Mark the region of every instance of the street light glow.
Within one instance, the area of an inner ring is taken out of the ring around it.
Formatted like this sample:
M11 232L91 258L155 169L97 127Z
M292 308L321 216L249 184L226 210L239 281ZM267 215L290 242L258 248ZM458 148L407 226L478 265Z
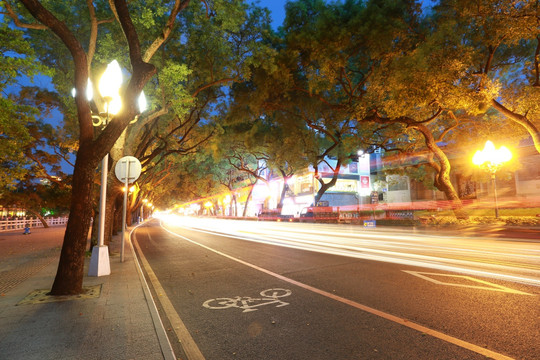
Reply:
M89 77L88 79L86 91L86 97L88 101L91 101L93 98L93 85Z
M105 109L109 114L114 115L118 114L120 112L122 105L121 98L118 96L111 98L110 102L106 102L105 105L106 109Z
M496 149L493 142L487 140L483 151L477 150L472 160L475 165L481 166L485 164L490 168L493 167L499 167L504 163L512 159L512 154L509 149L502 145L499 149Z
M141 91L141 93L138 99L138 102L139 112L142 113L147 109L147 102L144 93L144 91Z
M91 81L89 77L88 79L86 91L86 97L88 101L91 101L93 98L93 86ZM71 92L73 99L76 95L76 89L74 88L73 87Z
M112 98L119 97L119 91L123 80L121 68L116 60L113 60L107 67L99 82L98 88L101 95L105 98L107 97Z
M499 219L498 201L497 197L496 174L502 164L512 159L512 154L509 149L502 145L499 149L496 149L493 143L487 140L483 151L477 150L472 160L473 164L486 169L490 172L493 186L495 209L495 217Z

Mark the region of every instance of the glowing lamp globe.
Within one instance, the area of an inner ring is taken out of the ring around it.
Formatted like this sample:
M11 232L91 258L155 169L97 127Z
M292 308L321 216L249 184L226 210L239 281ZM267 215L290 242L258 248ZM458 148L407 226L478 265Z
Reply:
M122 83L122 72L120 67L117 61L113 60L107 67L99 82L98 88L100 93L102 97L107 98L111 98L118 97L120 88Z

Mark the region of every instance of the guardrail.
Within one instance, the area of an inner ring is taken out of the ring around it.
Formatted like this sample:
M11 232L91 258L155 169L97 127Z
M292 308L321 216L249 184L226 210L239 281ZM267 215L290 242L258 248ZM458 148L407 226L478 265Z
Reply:
M36 218L30 219L20 219L4 220L0 220L0 232L18 230L18 229L23 230L27 224L30 228L43 227L43 225L40 220ZM50 226L59 226L67 224L68 217L59 217L57 218L46 218L46 223Z

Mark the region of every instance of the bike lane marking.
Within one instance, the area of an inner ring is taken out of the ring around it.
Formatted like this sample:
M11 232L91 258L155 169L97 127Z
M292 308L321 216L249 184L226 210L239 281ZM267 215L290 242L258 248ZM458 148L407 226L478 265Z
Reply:
M435 330L396 316L356 302L328 292L276 273L219 251L181 235L177 234L163 226L160 221L161 227L166 231L175 236L213 252L219 255L274 277L310 291L353 307L393 322L415 330L455 345L496 360L510 360L514 358L484 348L482 347L454 337ZM223 235L226 237L230 237L234 238L234 236Z
M214 310L221 310L235 307L242 309L244 313L258 310L257 307L267 305L278 304L274 307L282 307L290 304L279 299L279 298L289 296L293 293L287 289L276 288L274 289L267 289L260 292L261 298L254 298L246 296L237 296L234 298L215 298L207 300L203 303L203 307ZM267 295L268 292L273 292L273 295ZM279 295L277 294L283 292L283 294ZM212 305L215 301L216 305Z

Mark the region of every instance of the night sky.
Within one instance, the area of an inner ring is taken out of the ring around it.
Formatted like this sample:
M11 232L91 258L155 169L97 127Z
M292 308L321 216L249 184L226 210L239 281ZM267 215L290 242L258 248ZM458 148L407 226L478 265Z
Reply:
M285 12L284 7L287 0L260 0L259 5L267 8L271 11L272 25L275 30L282 25L285 16Z

